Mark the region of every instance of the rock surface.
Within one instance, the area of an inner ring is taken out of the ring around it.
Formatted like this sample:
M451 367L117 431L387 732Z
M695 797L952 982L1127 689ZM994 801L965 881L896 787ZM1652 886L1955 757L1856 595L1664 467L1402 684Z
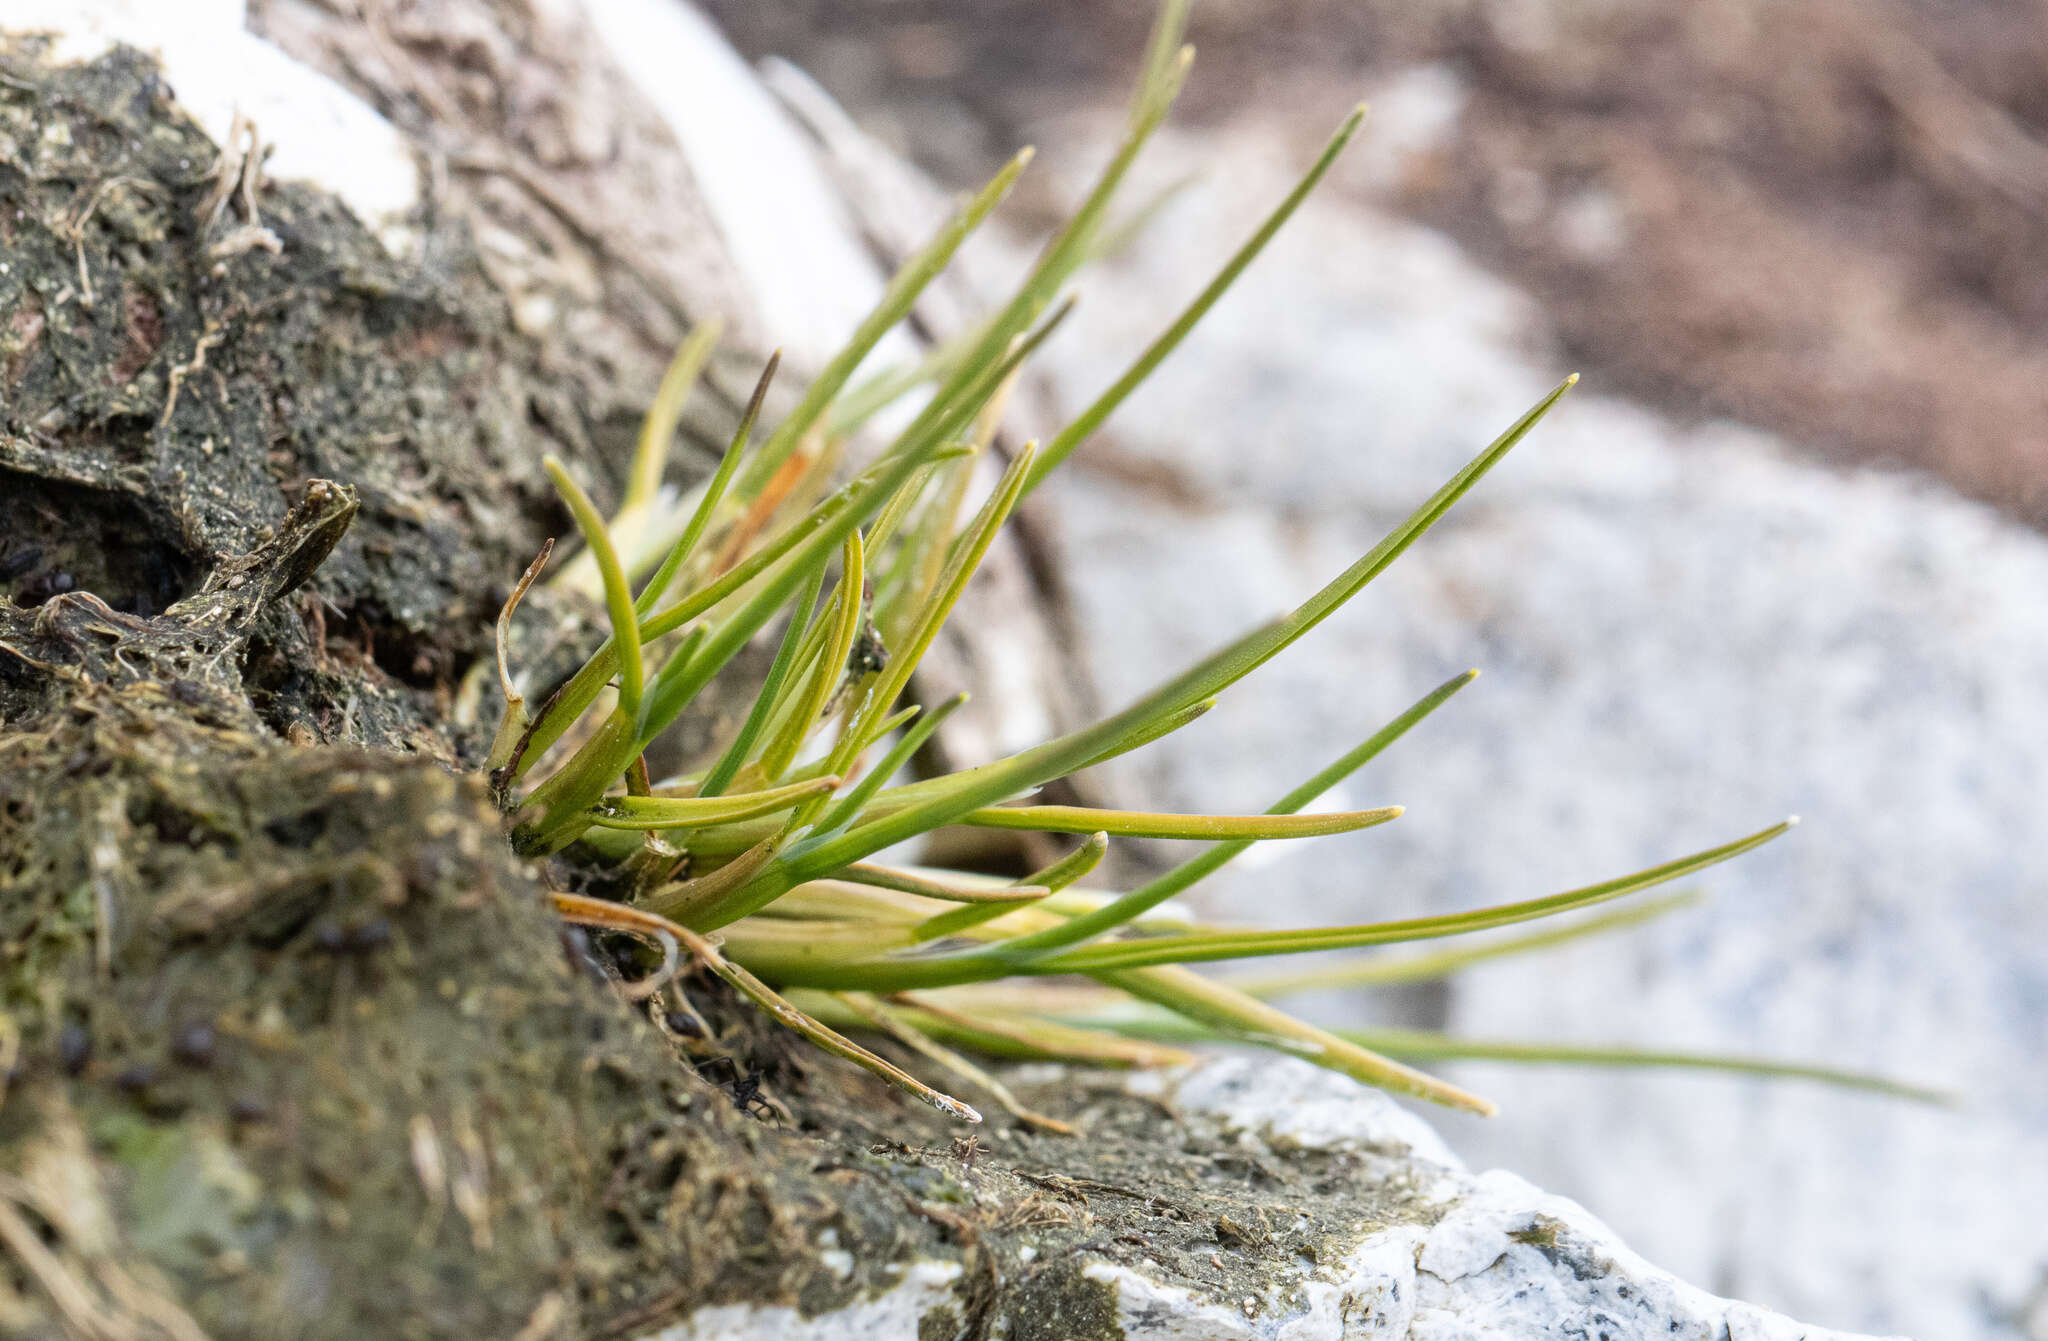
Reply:
M1194 1222L1173 1253L1152 1250L1146 1232L1117 1234L1108 1253L1088 1243L1057 1257L1025 1256L1018 1285L985 1317L982 1335L1021 1341L1330 1341L1364 1336L1416 1341L1676 1338L1687 1341L1849 1341L1845 1334L1805 1327L1769 1310L1713 1297L1646 1263L1582 1208L1503 1171L1469 1174L1427 1125L1383 1094L1295 1059L1237 1057L1134 1079L1127 1091L1174 1113L1184 1151L1246 1183L1276 1190L1244 1211L1188 1215L1205 1191L1162 1181L1143 1206L1167 1226ZM946 1335L933 1322L971 1309L973 1281L953 1262L922 1261L905 1268L898 1283L836 1311L806 1317L784 1305L739 1305L707 1309L640 1341L753 1341ZM1282 1179L1306 1172L1326 1190L1335 1182L1355 1218L1330 1221L1288 1204ZM1139 1189L1073 1180L1081 1199L1139 1200ZM1000 1178L975 1180L955 1209L971 1214ZM1235 1268L1247 1257L1258 1264L1249 1278ZM1039 1077L1041 1085L1060 1086L1057 1072Z

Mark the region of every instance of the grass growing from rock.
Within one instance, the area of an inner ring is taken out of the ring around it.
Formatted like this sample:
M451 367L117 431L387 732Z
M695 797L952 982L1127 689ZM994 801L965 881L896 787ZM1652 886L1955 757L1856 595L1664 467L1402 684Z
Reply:
M1444 916L1305 930L1242 930L1192 921L1171 901L1250 846L1372 827L1398 818L1399 806L1334 813L1303 812L1469 685L1477 671L1452 677L1257 815L1187 815L1032 804L1039 787L1176 731L1362 591L1518 445L1577 380L1566 378L1353 564L1284 618L1243 635L1106 719L1006 758L915 782L895 781L958 703L906 704L918 668L1007 518L1172 352L1315 187L1360 127L1363 108L1348 116L1298 183L1187 307L1094 402L1046 443L1025 445L998 473L987 465L1009 385L1068 310L1067 283L1120 227L1113 206L1127 172L1176 99L1192 56L1180 43L1185 5L1163 6L1122 143L1081 205L1003 307L915 368L854 381L868 355L1003 199L1030 159L1021 153L947 222L780 422L754 442L773 361L714 475L689 497L666 498L658 486L684 398L718 335L707 326L684 343L647 419L621 508L608 520L562 465L548 465L588 550L561 578L603 597L611 638L537 709L529 710L504 655L504 627L547 556L530 568L500 619L500 675L507 705L487 767L515 820L517 847L615 870L624 898L556 897L564 917L659 943L664 965L634 990L656 992L683 952L809 1040L966 1119L977 1114L845 1036L877 1031L1001 1098L1005 1091L956 1050L1127 1064L1170 1059L1181 1042L1251 1039L1395 1092L1485 1114L1491 1103L1395 1058L1440 1056L1691 1065L1808 1076L1917 1094L1870 1078L1770 1061L1326 1031L1268 1004L1307 979L1225 980L1196 974L1190 964L1456 937L1572 913L1690 875L1781 836L1790 820L1632 874L1566 892ZM651 779L642 755L753 642L767 637L777 648L741 721L717 752L675 778ZM935 829L959 825L1077 835L1072 852L1017 882L900 863L889 854ZM1115 836L1197 841L1197 855L1134 890L1105 892L1084 884ZM1612 917L1406 961L1410 975L1440 975L1473 960L1611 928ZM909 422L842 484L838 470L882 406L920 395ZM1365 982L1399 975L1403 962L1378 958L1316 975Z

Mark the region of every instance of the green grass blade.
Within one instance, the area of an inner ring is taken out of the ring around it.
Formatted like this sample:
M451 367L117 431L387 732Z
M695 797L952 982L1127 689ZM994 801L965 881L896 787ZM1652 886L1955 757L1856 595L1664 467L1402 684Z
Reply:
M620 674L620 705L627 718L638 718L645 678L638 624L629 587L601 515L583 490L569 475L558 460L550 455L544 461L544 467L570 510L601 573Z
M969 906L934 915L914 927L912 934L915 943L921 944L962 934L1031 905L1038 900L1031 898L1015 898L1010 900Z
M1578 380L1574 373L1536 404L1366 554L1289 615L1232 643L1150 696L1147 701L1160 705L1142 721L1187 707L1196 701L1215 695L1263 665L1334 613L1398 559L1519 443Z
M903 521L924 491L938 468L938 462L919 471L912 480L889 501L870 529L865 543L870 554L879 559L895 536Z
M799 862L815 876L894 842L1067 772L1153 724L1227 688L1297 640L1383 571L1520 441L1577 378L1575 374L1532 409L1359 561L1290 615L1233 643L1109 720L990 766L952 776L934 797L819 846L797 844L725 911L738 917L772 899L800 877ZM702 671L657 688L651 720L664 725L773 611L769 609L731 622L739 641L730 641L722 630L700 655ZM574 783L550 797L549 818L526 837L529 844L545 847L568 840L573 821L559 817L566 800L579 812L601 792L604 782L594 780L619 755L615 744L608 753L571 766L579 771ZM889 494L923 463L938 444L928 438L890 459ZM983 376L990 395L1008 370L999 366ZM951 416L959 423L974 409L956 407ZM785 588L773 592L777 600L787 598Z
M1108 834L1096 831L1076 850L1023 880L1013 891L1016 897L1006 901L988 903L936 915L919 924L913 933L917 942L922 943L966 932L1029 905L1034 899L1024 897L1026 888L1046 891L1041 897L1049 897L1069 888L1096 868L1108 851Z
M681 667L686 665L708 638L710 631L708 625L700 623L689 628L678 641L665 661L661 670L651 682L658 685L663 677L676 673Z
M1195 1054L1172 1046L1011 1011L999 1014L958 1009L943 1001L923 996L898 996L891 1000L908 1012L923 1032L988 1055L1019 1060L1053 1060L1093 1066L1150 1068L1191 1064L1199 1059ZM795 988L789 998L817 1018L854 1027L853 1021L833 1012L836 998L821 992Z
M788 808L805 799L834 790L840 780L828 776L751 793L712 797L614 797L605 799L592 809L591 821L603 828L640 830L683 829L773 813Z
M1631 927L1699 903L1699 894L1689 891L1643 901L1561 926L1473 945L1461 945L1421 954L1381 955L1322 968L1260 975L1233 976L1227 980L1239 990L1263 999L1316 990L1337 990L1443 980L1477 963L1534 952L1592 936Z
M1063 305L978 378L965 397L900 440L898 446L825 502L789 526L777 540L711 586L643 623L643 637L659 636L759 577L762 585L750 601L725 623L684 673L655 685L643 728L648 736L663 729L789 598L794 587L838 545L916 476L943 447L948 433L964 423L1064 316L1070 305ZM573 836L569 814L594 800L608 782L607 771L625 758L617 741L608 741L575 760L530 799L550 816L541 827L528 831L527 844L549 848ZM558 736L566 722L553 728Z
M635 602L636 615L644 619L666 591L677 573L694 551L723 500L735 472L746 451L770 386L779 367L782 352L778 349L769 357L728 447L683 531L671 547L657 571L644 586Z
M670 449L688 397L723 330L723 322L714 316L698 324L679 345L662 378L655 397L643 420L620 512L652 502L659 488Z
M941 578L963 506L975 472L970 460L964 459L937 472L936 485L911 524L888 579L887 588L877 594L877 617L890 645L900 644L910 631L919 611L926 607Z
M992 877L973 876L963 872L906 870L856 862L835 872L833 879L947 902L976 905L1042 899L1055 891L1037 875L1018 882L1005 882Z
M1417 1070L1233 990L1227 986L1182 968L1159 967L1093 975L1104 983L1205 1026L1255 1040L1379 1088L1485 1116L1497 1112L1494 1104L1457 1086Z
M1094 767L1136 750L1161 738L1200 718L1214 708L1218 700L1213 696L1150 722L1126 736L1115 740L1101 752L1076 765L1074 771ZM880 799L892 806L902 807L930 799L947 791L956 779L972 769L960 773L910 783L883 791Z
M882 759L868 770L857 785L834 803L832 809L817 822L819 830L828 832L839 828L855 818L885 782L903 768L925 744L949 716L968 701L970 695L961 691L913 724Z
M861 500L860 486L871 481L873 476L864 474L804 516L796 519L721 577L641 622L640 635L643 644L664 636L704 615L821 533L831 532L835 546L846 516ZM592 704L618 667L616 639L607 639L543 709L528 742L515 761L514 778L519 777L564 734ZM806 562L822 563L822 555L811 555Z
M1175 87L1175 66L1185 64L1184 41L1192 0L1163 0L1158 8L1140 67L1140 76L1133 97L1129 121L1134 130L1155 114L1161 100L1171 101Z
M1101 830L1088 835L1087 840L1072 852L1022 880L1020 884L1042 886L1054 893L1058 893L1074 885L1094 871L1106 855L1109 835Z
M1134 920L1216 870L1251 845L1251 839L1222 842L1144 886L1061 925L987 947L940 958L843 966L838 976L805 985L887 991L945 986L1038 971L1033 961ZM1371 737L1283 798L1270 813L1287 814L1305 807L1394 742L1475 678L1478 672L1469 670L1439 686ZM935 825L924 822L924 815L948 805L957 807L944 813L960 815L976 807L958 807L958 798L937 793L899 813L874 822L836 841L800 854L782 871L797 870L809 878L832 868L822 864L845 850L847 862ZM987 791L1016 779L1026 754L1004 762L1012 773L986 768L969 771ZM744 900L736 896L733 904L747 912L774 897L751 889ZM1100 745L1084 732L1076 748L1083 756ZM1095 729L1104 739L1117 738L1116 719ZM811 871L805 859L819 861L819 870Z
M1933 1105L1952 1106L1959 1102L1956 1093L1867 1072L1745 1055L1613 1045L1562 1044L1545 1042L1463 1038L1430 1031L1395 1029L1333 1031L1363 1046L1411 1060L1466 1060L1639 1069L1666 1068L1779 1078L1804 1079L1842 1088L1866 1091Z
M795 759L846 672L847 658L859 629L866 554L857 530L848 535L842 554L841 578L831 610L831 627L807 681L796 696L794 708L762 754L762 767L769 778L780 777Z
M1018 330L1081 265L1125 243L1184 183L1178 183L1118 227L1113 241L1101 238L1102 217L1131 163L1168 112L1184 80L1191 53L1181 46L1188 0L1173 0L1158 17L1134 97L1127 139L1068 226L1044 248L1034 269L1006 309L940 344L915 364L883 370L835 400L828 415L829 432L851 434L883 407L920 385L942 381L954 382L975 360L987 358L1013 331Z
M1142 812L1050 805L979 809L955 822L974 827L1077 834L1101 831L1118 836L1168 839L1233 840L1275 840L1340 834L1386 823L1402 814L1398 806L1359 811L1282 815L1227 816Z
M803 773L801 769L785 768L778 772L769 772L768 763L777 751L774 743L783 739L808 700L808 691L826 653L826 644L837 630L839 611L838 592L835 588L834 594L812 618L797 649L789 671L771 703L764 732L767 743L760 750L759 766L764 775L782 781L794 780ZM822 773L824 760L815 765ZM822 580L822 571L815 575Z
M916 387L949 378L957 371L967 350L980 333L977 328L943 342L914 363L887 368L858 384L834 401L825 421L827 434L846 436L856 432L881 409L903 397Z
M655 730L661 730L789 596L795 585L856 527L899 490L942 449L947 434L971 417L980 405L1053 330L1071 305L1064 305L1014 345L999 363L985 370L955 405L933 405L890 453L784 529L716 581L641 622L641 639L649 642L697 618L781 564L778 575L714 641L708 661L663 688L664 701L649 713ZM549 703L515 763L515 779L555 742L595 699L617 666L615 644L608 641ZM602 750L582 755L530 798L530 803L560 815L563 797L581 796L586 806L610 779L592 781L607 768L618 748L609 739ZM546 842L559 842L559 832L551 832Z
M739 731L706 776L698 791L699 796L716 797L722 793L743 765L780 698L782 686L788 675L815 609L824 575L822 569L813 572L805 591L793 609L792 618L761 686Z
M829 879L809 882L792 890L747 921L747 925L772 919L820 922L849 921L908 927L951 905L938 903L923 896L834 876Z
M940 229L929 243L896 272L876 306L813 381L794 410L769 437L743 477L742 493L753 494L770 478L837 397L855 370L886 332L899 323L932 280L947 267L958 248L1001 202L1033 155L1029 148L1020 152Z
M1205 173L1197 171L1182 176L1160 189L1125 216L1106 223L1091 241L1084 259L1086 265L1119 256L1145 234L1173 203L1203 180Z
M1021 497L1022 485L1035 456L1035 444L1025 444L969 528L938 585L936 593L917 616L903 644L892 649L889 661L863 707L854 717L833 758L836 767L843 770L854 756L872 742L875 722L892 707L958 601L1000 529Z
M1006 944L993 951L1013 960L1039 957L1107 932L1154 908L1214 872L1250 846L1249 839L1221 843L1089 915L1075 919L1054 930ZM1476 678L1479 672L1470 669L1436 687L1377 732L1277 801L1268 813L1281 816L1302 810L1393 744Z
M1532 408L1366 554L1292 613L1248 634L1211 655L1109 719L1001 761L917 784L914 798L902 797L911 801L906 813L932 808L944 813L938 798L950 795L979 795L985 778L996 777L1012 782L1010 793L1038 785L1110 754L1229 687L1290 646L1352 598L1399 557L1523 439L1578 379L1574 373ZM1074 746L1085 740L1087 748L1077 756Z
M791 867L804 879L941 825L1076 768L1158 718L1152 701L1173 689L1165 691L1094 727L996 763L957 773L924 792L912 803L838 838L790 856ZM1178 892L1243 850L1249 839L1208 852L1093 915L1046 934L1045 950L1036 936L1014 949L1023 956L1050 951L1112 928ZM1471 671L1448 683L1303 788L1301 799L1292 801L1291 809L1299 809L1382 749L1477 674ZM1272 813L1288 813L1277 805Z
M960 365L935 399L942 400L974 375L973 370L986 366L1043 311L1088 253L1104 215L1132 164L1164 119L1183 86L1192 53L1183 48L1146 77L1142 104L1120 145L1068 222L1042 249L1030 272L1005 306L983 326L980 337L961 358Z
M853 480L805 514L793 520L715 580L642 620L642 637L650 640L706 614L795 555L801 556L784 570L790 592L814 569L826 565L830 554L865 515L862 505L873 501L869 494L878 476L870 471Z
M588 826L582 815L638 753L682 712L691 700L790 599L796 588L824 561L828 546L843 543L871 511L923 463L916 455L906 455L848 497L849 503L831 510L829 523L819 523L763 580L752 598L714 631L688 662L655 682L639 717L639 729L630 735L601 731L529 799L529 805L541 812L538 820L521 827L514 835L522 849L531 853L559 850Z
M1797 822L1791 819L1743 838L1616 879L1546 897L1455 914L1355 926L1272 931L1208 932L1083 946L1036 962L1037 971L1091 972L1338 949L1349 949L1450 936L1538 919L1620 897L1691 874L1751 850L1783 834Z
M663 887L644 899L642 904L648 911L694 926L694 910L711 903L743 884L775 855L778 839L770 837L745 850L725 864L700 876Z
M1141 748L1178 730L1205 715L1217 705L1218 698L1212 695L1149 723L1126 738L1114 742L1109 749L1087 761L1081 767L1090 768Z
M1366 109L1361 105L1341 124L1311 168L1188 307L1174 321L1102 395L1049 443L1025 488L1033 489L1081 443L1089 437L1183 340L1259 254L1323 178L1355 134L1364 117Z

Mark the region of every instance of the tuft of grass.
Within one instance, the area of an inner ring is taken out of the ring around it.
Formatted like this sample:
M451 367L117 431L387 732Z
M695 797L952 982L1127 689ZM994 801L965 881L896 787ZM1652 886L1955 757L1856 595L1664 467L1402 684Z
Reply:
M1670 1066L1795 1075L1928 1098L1926 1090L1830 1069L1748 1058L1326 1030L1285 1013L1270 1000L1308 986L1409 980L1615 928L1679 906L1674 900L1466 947L1237 982L1196 974L1190 963L1435 941L1568 914L1689 876L1781 836L1793 821L1585 888L1444 916L1300 930L1243 930L1189 920L1169 902L1252 845L1347 831L1394 821L1398 805L1332 814L1302 812L1450 701L1478 672L1455 675L1257 815L1179 815L1031 803L1039 787L1176 731L1360 593L1526 438L1577 379L1566 378L1351 565L1285 617L1241 635L1104 720L1019 753L935 777L895 781L961 697L933 707L907 701L917 670L1003 525L1025 497L1105 423L1256 258L1353 139L1365 109L1350 112L1294 187L1167 328L1048 444L1015 452L976 509L967 508L1014 377L1072 304L1061 295L1086 259L1125 239L1107 223L1124 177L1171 107L1188 71L1183 0L1167 0L1153 32L1123 143L1073 216L1001 309L915 366L852 382L868 355L1002 200L1031 157L1019 153L901 269L870 316L757 447L752 441L774 359L712 479L685 498L662 493L663 466L684 401L718 334L702 326L682 345L646 420L621 508L609 523L558 462L547 463L587 549L561 580L604 599L612 636L530 716L501 657L506 710L489 763L522 851L617 867L630 876L630 903L559 895L562 916L653 941L671 967L684 952L797 1033L966 1121L976 1113L851 1040L843 1031L879 1032L1043 1126L958 1049L1119 1066L1185 1060L1184 1044L1252 1040L1399 1093L1486 1114L1491 1102L1408 1064L1443 1057ZM777 649L742 722L701 767L654 782L641 757L745 646L772 637ZM947 825L1080 836L1070 855L1018 882L894 864L884 854ZM1113 836L1199 843L1182 865L1130 891L1086 887ZM887 402L921 388L928 396L909 424L834 488L836 465L863 456L862 429Z

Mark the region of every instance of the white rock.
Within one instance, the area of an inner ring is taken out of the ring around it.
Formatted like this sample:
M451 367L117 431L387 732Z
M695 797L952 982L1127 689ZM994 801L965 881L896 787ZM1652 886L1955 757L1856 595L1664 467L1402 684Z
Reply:
M1428 1124L1378 1091L1364 1090L1353 1080L1295 1058L1260 1055L1222 1057L1185 1075L1135 1075L1130 1082L1133 1091L1155 1086L1183 1113L1216 1118L1229 1130L1246 1133L1274 1149L1355 1150L1457 1170L1464 1166Z
M695 9L676 0L592 0L585 12L615 61L661 114L683 149L734 262L745 277L767 328L787 345L799 368L820 369L882 295L885 279L797 126L710 23ZM906 361L916 356L916 345L899 329L877 350L878 361Z
M636 1341L878 1341L888 1338L918 1339L920 1319L951 1302L962 1270L957 1263L925 1261L912 1264L898 1284L847 1307L807 1317L793 1307L750 1304L721 1305L698 1310L683 1321L636 1337Z
M1269 1152L1347 1144L1389 1156L1380 1176L1410 1179L1429 1212L1369 1235L1329 1265L1280 1271L1262 1295L1235 1303L1206 1298L1129 1268L1096 1262L1084 1275L1117 1290L1117 1320L1125 1341L1330 1341L1366 1337L1434 1341L1529 1341L1570 1338L1793 1341L1848 1341L1845 1334L1804 1326L1771 1311L1714 1297L1646 1263L1577 1203L1542 1192L1514 1175L1497 1171L1474 1176L1431 1154L1440 1148L1426 1125L1396 1107L1386 1096L1293 1059L1229 1058L1171 1076L1155 1090L1184 1114L1210 1117L1257 1139ZM1334 1126L1314 1119L1307 1140L1288 1114L1293 1109L1314 1113L1348 1109Z

